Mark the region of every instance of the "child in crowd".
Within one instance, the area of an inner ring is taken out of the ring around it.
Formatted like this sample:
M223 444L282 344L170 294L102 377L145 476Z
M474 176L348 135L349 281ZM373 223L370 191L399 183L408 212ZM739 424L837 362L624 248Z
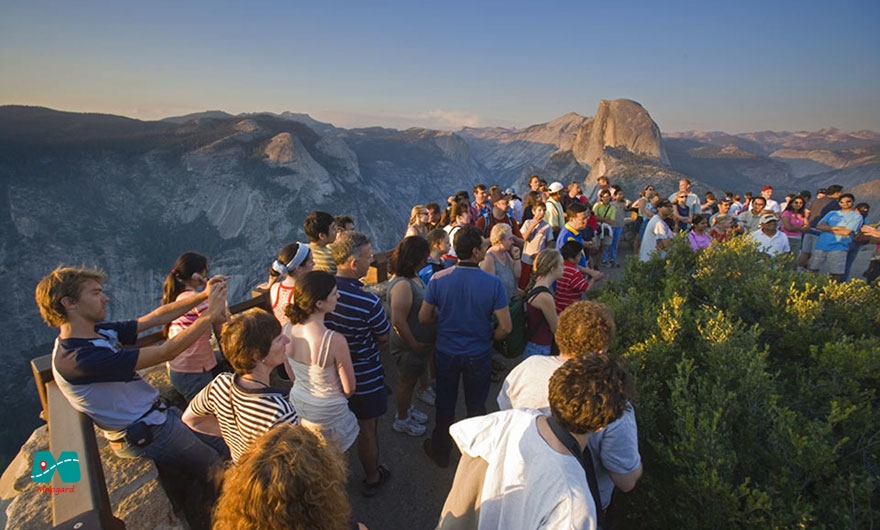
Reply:
M448 233L441 228L436 228L427 233L426 238L430 246L430 253L427 260L427 265L418 271L418 275L426 285L434 273L444 269L447 265L444 256L450 251L449 237Z
M563 275L557 282L556 289L555 306L557 314L561 313L568 305L582 298L584 292L589 288L589 284L586 279L584 274L578 269L578 262L581 256L583 249L581 244L576 241L569 241L564 244L560 250L564 263Z
M336 275L336 265L333 260L331 252L328 246L333 243L336 239L337 234L335 221L333 216L326 212L314 211L307 215L303 223L303 227L306 234L310 241L309 246L312 251L312 255L314 262L314 270L326 271Z

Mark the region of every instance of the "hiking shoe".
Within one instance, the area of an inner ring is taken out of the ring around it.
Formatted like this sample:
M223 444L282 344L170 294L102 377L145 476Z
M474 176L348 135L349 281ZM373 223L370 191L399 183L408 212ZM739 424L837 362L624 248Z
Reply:
M424 389L416 389L416 397L424 403L430 406L435 406L436 394L433 388L430 386Z
M383 465L379 465L378 468L379 478L377 482L373 483L367 483L366 479L362 480L362 484L361 494L365 497L372 497L376 495L381 487L390 479L390 471Z
M428 420L428 415L418 410L411 406L408 411L409 418L415 422L419 424L425 424Z
M396 418L392 426L393 430L412 436L416 437L424 435L426 431L426 427L413 421L412 417L408 416L407 418L402 420Z

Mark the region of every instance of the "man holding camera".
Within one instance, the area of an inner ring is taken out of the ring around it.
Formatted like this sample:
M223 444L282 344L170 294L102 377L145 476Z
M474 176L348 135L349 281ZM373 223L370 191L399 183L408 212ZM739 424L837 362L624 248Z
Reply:
M139 376L138 371L171 360L211 329L212 322L219 324L227 320L225 277L213 277L202 293L162 306L135 320L105 323L108 299L103 290L104 275L99 270L65 267L59 267L42 279L37 286L35 296L42 316L49 325L59 327L52 360L54 380L73 408L89 416L101 430L115 452L122 457L148 456L158 463L176 467L201 476L221 460L221 455L181 422L181 410L166 405L159 398L159 391ZM170 322L207 299L209 309L184 331L159 345L140 348L135 347L138 333Z

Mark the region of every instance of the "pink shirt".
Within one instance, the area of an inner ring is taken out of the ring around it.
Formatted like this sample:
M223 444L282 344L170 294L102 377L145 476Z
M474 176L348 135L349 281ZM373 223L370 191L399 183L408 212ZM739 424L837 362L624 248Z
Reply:
M782 214L783 219L787 217L791 226L796 227L803 227L806 221L803 214L794 214L790 211L786 210ZM790 232L785 230L784 220L779 226L779 230L789 237L801 237L802 232Z
M703 248L707 248L714 238L709 233L704 233L701 235L693 231L688 232L688 237L692 250L696 251Z
M206 332L193 344L168 363L172 371L183 373L199 373L213 369L217 363L210 341L210 332ZM167 336L171 338L182 332L196 321L199 315L208 309L207 301L205 301L180 317L171 322ZM179 294L176 300L181 300L197 295L195 291L188 290Z

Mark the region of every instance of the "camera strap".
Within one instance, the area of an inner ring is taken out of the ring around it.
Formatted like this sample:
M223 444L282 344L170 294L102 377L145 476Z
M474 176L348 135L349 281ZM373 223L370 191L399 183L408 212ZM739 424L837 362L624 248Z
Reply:
M579 462L584 470L596 509L597 528L600 530L608 530L605 514L599 496L599 489L591 453L588 444L582 453L579 445L572 435L558 424L552 416L546 417L550 429L559 440Z

